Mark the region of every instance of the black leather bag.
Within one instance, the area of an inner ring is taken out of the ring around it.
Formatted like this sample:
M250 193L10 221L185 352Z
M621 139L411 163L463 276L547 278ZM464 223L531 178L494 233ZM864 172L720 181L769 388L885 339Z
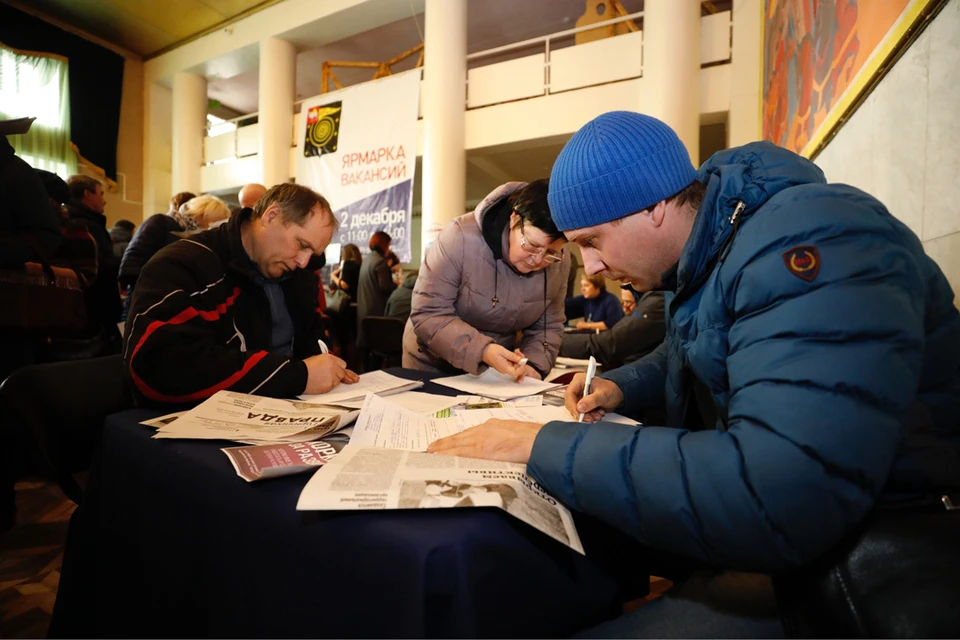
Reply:
M342 315L346 313L349 308L351 302L351 298L345 291L338 289L331 294L327 296L327 312L337 315Z
M798 570L774 576L773 583L787 638L872 638L876 637L921 638L957 637L960 633L960 512L947 497L935 497L908 506L876 507L860 526L824 557Z

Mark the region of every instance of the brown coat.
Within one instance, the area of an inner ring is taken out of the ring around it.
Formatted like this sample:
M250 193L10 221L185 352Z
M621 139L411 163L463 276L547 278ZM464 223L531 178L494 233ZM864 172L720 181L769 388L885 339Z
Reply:
M427 251L413 292L411 313L403 337L403 367L421 370L452 372L456 370L477 374L487 367L481 360L486 345L496 342L509 349L519 348L532 366L544 374L550 371L559 351L565 318L563 305L570 261L568 256L562 263L552 263L542 271L523 276L504 260L495 259L481 232L481 222L486 211L525 183L508 183L498 188L484 199L473 213L460 216L447 225ZM503 234L503 256L508 255L509 224ZM517 331L524 333L517 345Z

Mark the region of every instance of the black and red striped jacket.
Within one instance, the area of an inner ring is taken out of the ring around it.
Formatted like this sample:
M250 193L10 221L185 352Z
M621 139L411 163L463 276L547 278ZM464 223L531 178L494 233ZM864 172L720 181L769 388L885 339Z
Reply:
M254 281L258 272L241 245L240 226L251 214L245 208L222 226L172 243L157 253L143 268L134 293L125 329L124 361L139 403L143 406L196 403L223 389L272 397L293 397L305 391L308 370L301 359L321 353L318 344L322 332L317 307L319 280L313 271L297 270L281 284L294 326L293 358L269 352L272 325L269 302L261 286Z

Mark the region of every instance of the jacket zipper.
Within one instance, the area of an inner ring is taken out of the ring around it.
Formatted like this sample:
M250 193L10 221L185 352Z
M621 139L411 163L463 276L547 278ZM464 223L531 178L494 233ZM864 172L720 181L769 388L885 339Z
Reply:
M745 208L745 204L743 201L739 201L729 219L729 221L733 228L721 249L720 253L719 262L723 262L729 252L736 234L739 228L740 223L742 219L741 214Z
M738 201L737 205L727 220L733 227L730 234L724 242L717 256L714 257L696 280L685 286L681 286L676 293L671 304L671 310L675 309L677 305L684 300L690 297L711 274L715 263L719 262L723 262L729 252L735 236L739 229L740 224L742 220L742 214L746 206L743 201Z
M671 312L674 313L677 306L695 292L712 273L716 263L722 263L727 256L742 220L742 214L745 209L745 204L742 200L738 202L727 221L732 225L732 230L718 253L711 261L698 278L689 285L679 289L671 304ZM723 427L725 432L728 428L728 416L718 408L714 400L714 410ZM687 398L687 406L684 411L684 416L689 409L689 402L698 402L692 389ZM694 372L690 369L689 375L695 377ZM709 392L709 386L702 383ZM703 412L698 410L701 416ZM710 392L711 400L713 394Z

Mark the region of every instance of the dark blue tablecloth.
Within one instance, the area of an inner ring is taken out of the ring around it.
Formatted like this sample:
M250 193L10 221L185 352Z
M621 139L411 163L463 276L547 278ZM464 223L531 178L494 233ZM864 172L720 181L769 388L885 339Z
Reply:
M251 483L240 480L220 448L228 443L151 439L152 429L136 423L158 412L137 409L109 416L83 502L72 521L50 636L422 637L483 636L545 637L564 636L618 612L618 583L592 556L588 538L586 558L496 509L365 512L296 512L295 505L309 474ZM446 394L454 391L428 383L424 390ZM390 370L406 377L421 376L413 372Z

